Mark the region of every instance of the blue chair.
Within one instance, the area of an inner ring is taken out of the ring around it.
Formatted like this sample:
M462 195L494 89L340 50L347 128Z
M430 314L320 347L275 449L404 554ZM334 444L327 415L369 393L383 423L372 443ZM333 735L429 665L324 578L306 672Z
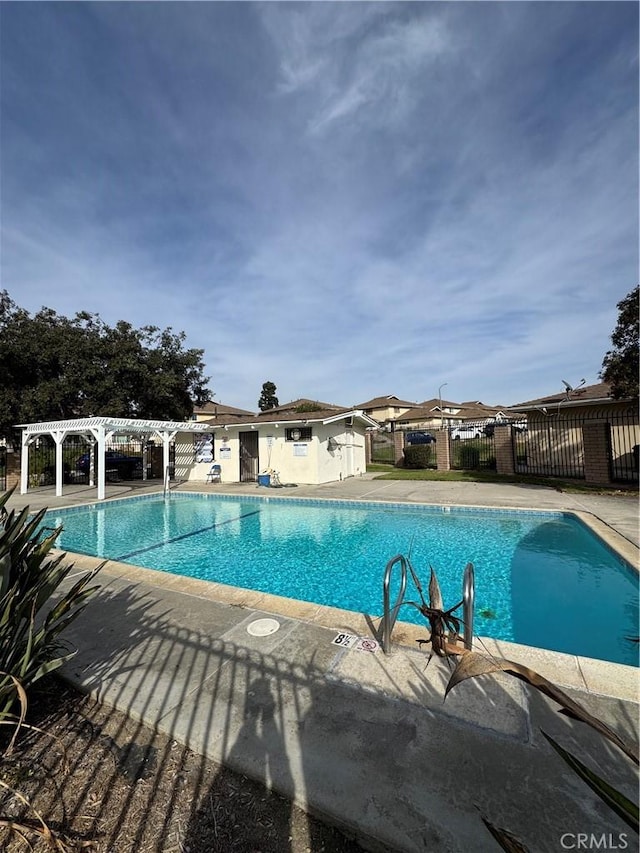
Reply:
M207 475L206 479L206 483L221 482L221 466L218 464L213 464L210 470Z

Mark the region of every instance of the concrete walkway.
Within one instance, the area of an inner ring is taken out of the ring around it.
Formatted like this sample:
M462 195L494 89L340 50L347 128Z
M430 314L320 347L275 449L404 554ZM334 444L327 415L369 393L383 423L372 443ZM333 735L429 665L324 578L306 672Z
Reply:
M360 615L110 562L100 572L101 589L66 635L80 651L65 672L70 681L133 717L168 733L173 739L262 782L358 838L366 849L412 851L490 851L498 849L481 822L480 815L515 833L531 851L562 851L573 833L609 834L632 849L636 839L565 766L541 735L542 728L634 799L638 780L625 757L584 726L558 713L555 704L505 674L464 683L443 701L449 670L446 661L431 659L412 642L425 631L399 625L396 644L390 656L334 644L339 632L369 639L377 636L379 624ZM338 484L273 491L274 495L576 510L594 514L594 524L607 531L637 564L638 521L635 499L573 496L538 487L381 481L365 477ZM637 671L633 668L520 647L524 660L565 685L568 692L627 738L638 741ZM79 490L59 499L29 494L30 507L78 504L95 497ZM255 486L202 487L196 490L256 493ZM91 557L75 559L76 573L96 563ZM500 655L510 644L486 643L488 653ZM109 497L123 496L126 486L109 486Z

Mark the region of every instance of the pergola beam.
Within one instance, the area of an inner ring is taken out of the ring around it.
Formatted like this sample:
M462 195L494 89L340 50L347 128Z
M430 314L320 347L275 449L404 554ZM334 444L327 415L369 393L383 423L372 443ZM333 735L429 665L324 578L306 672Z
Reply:
M55 480L56 496L63 496L63 459L62 448L64 440L68 435L80 435L90 439L90 485L94 485L94 471L97 475L98 501L105 498L106 469L105 450L106 442L116 434L139 435L144 439L153 433L163 441L163 467L165 475L169 465L169 455L170 443L179 432L208 433L212 431L211 424L192 421L182 422L100 417L17 425L22 431L20 493L27 494L29 484L29 446L39 437L49 435L54 439L56 450ZM146 465L143 465L143 476L146 480ZM94 450L97 442L97 460Z

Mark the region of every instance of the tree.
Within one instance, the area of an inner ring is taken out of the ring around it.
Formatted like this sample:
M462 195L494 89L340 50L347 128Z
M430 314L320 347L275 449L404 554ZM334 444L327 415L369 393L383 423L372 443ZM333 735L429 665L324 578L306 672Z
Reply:
M263 384L261 394L258 403L259 409L264 412L265 411L277 407L279 403L278 399L275 395L276 391L276 385L272 382L268 381Z
M32 316L13 302L6 291L0 292L0 435L16 443L18 438L15 424L104 415L115 417L182 420L191 416L194 403L199 404L210 396L203 370L203 349L184 349L185 334L149 325L137 330L124 320L109 328L96 313L79 312L71 320L46 307Z
M639 356L640 330L639 309L640 305L639 294L639 288L637 285L617 306L619 312L617 324L611 336L612 343L614 348L605 354L600 375L603 380L611 385L612 397L618 399L638 396L639 384Z
M323 409L319 402L307 401L309 402L304 402L295 407L294 411L297 413L309 413L318 411L322 411Z

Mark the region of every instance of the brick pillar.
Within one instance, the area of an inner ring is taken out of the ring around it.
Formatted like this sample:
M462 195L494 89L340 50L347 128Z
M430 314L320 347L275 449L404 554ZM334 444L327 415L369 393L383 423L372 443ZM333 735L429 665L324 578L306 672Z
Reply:
M512 429L510 424L495 424L494 429L494 449L496 460L496 470L498 474L510 475L515 473L514 458L512 440Z
M367 465L371 464L372 460L372 432L365 432L365 464Z
M404 432L400 431L393 432L394 452L394 465L398 465L403 462L404 454Z
M450 434L448 429L435 430L437 470L451 470L451 459Z
M7 446L6 461L6 486L7 490L15 486L19 487L20 483L21 461L20 463L21 457L20 451L16 452L11 448Z
M596 484L611 484L610 459L610 435L608 422L599 422L584 423L582 427L583 439L585 481Z

